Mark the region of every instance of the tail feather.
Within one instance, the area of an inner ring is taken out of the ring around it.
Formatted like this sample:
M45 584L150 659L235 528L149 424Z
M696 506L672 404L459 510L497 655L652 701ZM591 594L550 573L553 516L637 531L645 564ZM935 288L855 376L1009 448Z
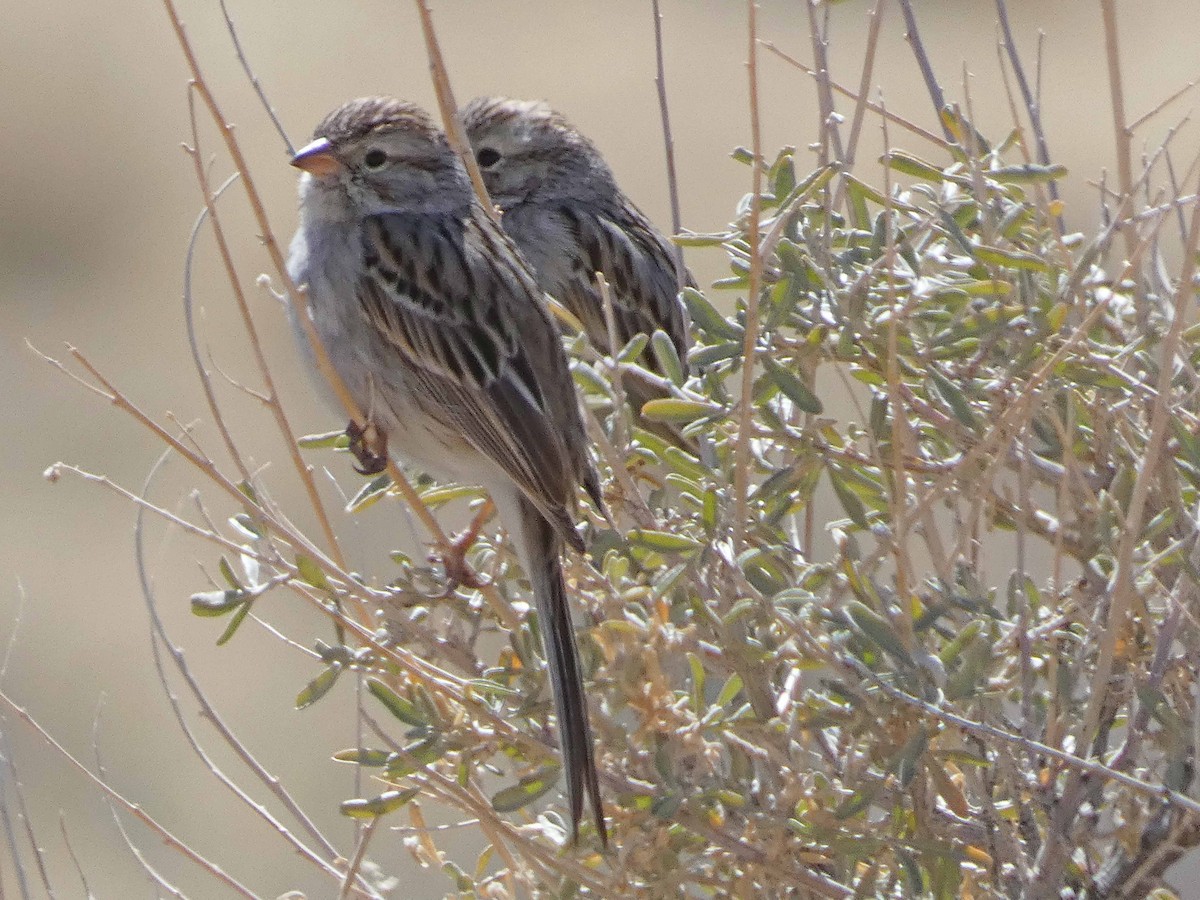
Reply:
M527 500L522 502L526 565L533 589L555 703L568 802L570 808L573 840L577 840L579 823L582 818L585 795L592 808L596 829L603 844L607 847L607 835L594 755L594 746L588 719L588 705L561 564L562 540L550 523Z

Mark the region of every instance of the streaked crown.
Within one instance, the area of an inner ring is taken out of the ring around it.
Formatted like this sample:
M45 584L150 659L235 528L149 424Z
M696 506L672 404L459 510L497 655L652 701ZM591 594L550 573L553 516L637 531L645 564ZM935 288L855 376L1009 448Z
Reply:
M298 152L292 162L311 176L300 183L308 215L340 219L394 212L432 212L467 208L473 196L465 170L446 138L427 113L413 103L389 97L366 97L347 102L325 117L316 128L314 141Z
M357 141L371 134L380 134L391 131L402 130L425 136L433 142L444 141L444 137L429 115L418 106L410 102L390 97L376 96L355 99L344 104L330 113L319 123L314 132L314 138L325 138L335 145L342 145Z
M574 128L564 117L542 101L524 101L501 97L481 97L473 100L460 111L460 117L490 193L501 206L532 199L550 199L590 192L605 196L614 195L617 189L611 172L594 144Z

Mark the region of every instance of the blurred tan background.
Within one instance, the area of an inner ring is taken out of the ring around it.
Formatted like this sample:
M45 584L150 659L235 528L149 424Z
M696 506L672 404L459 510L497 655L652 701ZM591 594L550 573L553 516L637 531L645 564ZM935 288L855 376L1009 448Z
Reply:
M184 65L162 8L157 3L6 3L0 29L0 172L0 641L20 623L2 687L93 769L92 722L103 697L99 744L114 786L263 897L298 888L313 897L333 896L330 885L210 778L183 742L153 673L147 622L132 560L133 506L100 487L69 476L52 487L40 473L62 459L136 490L161 448L144 430L37 359L25 341L57 357L72 342L152 416L199 422L199 439L216 448L185 342L180 291L185 242L200 204L189 162L178 146L188 138ZM632 197L661 225L669 225L648 0L483 3L441 0L434 10L459 101L483 92L546 98L595 139ZM329 762L329 753L354 744L349 678L334 697L302 713L292 710L293 698L318 667L257 627L245 627L225 649L213 646L223 624L191 617L186 604L218 554L152 521L146 547L161 611L223 715L342 847L352 829L335 807L354 792L351 770ZM301 144L323 113L351 96L389 91L434 107L421 38L411 3L229 0L248 54L294 141ZM719 230L748 186L749 170L727 158L732 147L749 143L742 3L663 0L668 80L685 226L698 231ZM1086 231L1097 219L1095 190L1085 184L1113 166L1110 109L1098 8L1086 0L1011 0L1012 22L1027 65L1033 67L1038 30L1044 31L1043 116L1055 160L1070 166L1069 227ZM142 896L153 889L117 834L99 792L9 715L0 750L13 758L58 897L83 896L59 830L60 812L95 897ZM215 2L184 0L181 13L213 87L242 140L280 240L287 242L295 222L294 177L279 141L240 72ZM978 127L995 140L1012 127L997 65L995 12L991 2L918 2L924 38L949 98L961 101L964 64ZM1134 118L1197 75L1200 27L1193 0L1150 0L1123 8L1122 30L1128 109ZM253 279L267 267L236 187L222 207L253 308L291 415L300 433L335 428L297 370L280 311ZM195 287L205 339L223 371L258 386L209 237L200 241ZM760 58L765 151L805 143L816 130L812 84L765 51ZM936 128L895 4L889 5L874 79L891 109ZM300 507L296 481L274 432L254 405L222 384L233 422L285 508ZM378 508L339 523L355 565L371 573L408 528L396 509ZM834 79L857 86L868 3L856 0L834 7L831 57ZM226 891L134 822L127 825L152 864L191 897L222 897ZM795 0L769 0L762 7L761 36L804 62L812 57L804 7ZM372 855L406 884L396 896L437 897L451 889L441 872L420 873L394 837L377 841ZM281 597L257 608L306 646L330 628ZM176 460L166 469L152 496L163 506L191 515L193 475ZM867 181L878 180L879 128L869 119L858 169ZM1151 148L1196 99L1191 94L1138 134ZM701 250L688 260L703 284L725 273L720 253ZM315 456L351 491L358 485L344 457ZM197 728L219 761L265 799L203 726ZM929 157L929 148L893 127L892 144ZM2 854L0 886L16 895L16 876ZM1183 137L1175 158L1188 161L1197 148L1194 132ZM14 784L4 772L5 799L13 810ZM211 128L204 129L205 152L218 149ZM223 179L230 165L219 155L213 171ZM219 498L209 496L215 516L229 514Z

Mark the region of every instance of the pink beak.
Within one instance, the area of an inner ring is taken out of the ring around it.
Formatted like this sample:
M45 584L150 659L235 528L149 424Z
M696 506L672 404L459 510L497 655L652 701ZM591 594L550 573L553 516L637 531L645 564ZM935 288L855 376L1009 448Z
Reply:
M343 164L334 156L331 143L325 138L318 138L301 149L291 160L291 164L319 178L329 177L337 174L343 170Z

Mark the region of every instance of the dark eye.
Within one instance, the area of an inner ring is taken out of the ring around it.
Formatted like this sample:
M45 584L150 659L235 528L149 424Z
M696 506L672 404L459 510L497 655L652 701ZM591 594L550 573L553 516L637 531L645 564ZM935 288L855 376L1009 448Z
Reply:
M363 159L365 166L369 169L376 170L381 168L387 163L388 159L386 152L380 149L371 149L365 155Z
M490 147L486 147L479 150L477 154L477 162L481 168L489 168L497 163L501 159L501 154L496 150Z

